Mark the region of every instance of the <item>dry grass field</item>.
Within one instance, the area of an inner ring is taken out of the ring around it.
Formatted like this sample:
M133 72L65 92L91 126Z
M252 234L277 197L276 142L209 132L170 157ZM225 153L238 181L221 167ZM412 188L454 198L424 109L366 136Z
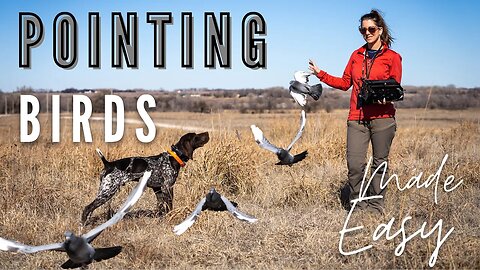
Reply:
M308 114L305 134L293 149L294 154L308 148L309 157L295 166L274 166L276 156L259 148L254 141L249 126L256 123L271 142L281 146L287 146L298 128L299 111L277 114L242 114L226 112L220 114L156 113L151 115L157 122L199 127L210 131L210 142L195 152L194 157L180 173L175 186L174 210L162 218L143 216L125 219L102 233L93 243L98 247L122 245L125 249L114 259L92 264L90 269L243 269L248 268L271 269L292 269L429 268L428 262L436 247L438 230L428 237L415 236L408 242L401 256L395 256L395 250L402 241L402 233L390 241L383 237L376 241L371 239L376 227L395 218L390 236L401 228L401 221L408 216L412 217L405 225L406 236L412 235L426 222L425 232L429 231L439 220L443 221L442 238L450 228L455 228L440 248L435 268L480 268L480 110L449 111L410 109L399 109L397 113L398 129L393 143L389 166L390 172L397 174L402 184L422 172L421 182L436 173L445 155L448 159L439 177L438 204L434 203L435 182L427 188L413 188L400 192L393 182L388 185L385 216L379 216L363 213L351 217L347 226L364 225L363 229L344 235L343 248L348 252L370 244L373 248L348 257L339 252L340 232L345 224L348 212L342 208L338 192L345 183L347 174L345 155L347 110ZM99 184L98 175L103 166L95 151L98 146L110 160L128 156L157 154L165 150L187 131L178 129L158 128L156 140L144 145L135 138L135 125L127 125L123 139L117 143L105 144L102 121L91 121L94 143L72 143L71 119L62 119L61 143L51 143L50 122L46 114L40 118L42 129L40 138L35 143L19 143L19 116L0 116L0 236L33 245L64 241L64 231L86 232L96 224L81 228L79 223L82 210L95 196ZM171 229L185 218L212 186L227 197L237 202L240 210L260 218L257 223L247 224L224 212L203 212L193 226L181 236L174 235ZM0 252L0 269L57 269L67 258L65 253L46 252L29 255ZM116 210L136 183L130 183L107 205L96 210L92 215L103 222L110 208ZM148 188L133 210L155 209L156 200L152 191ZM443 184L449 175L456 177L453 183L464 182L450 194L443 191ZM137 113L128 113L127 117L138 118Z

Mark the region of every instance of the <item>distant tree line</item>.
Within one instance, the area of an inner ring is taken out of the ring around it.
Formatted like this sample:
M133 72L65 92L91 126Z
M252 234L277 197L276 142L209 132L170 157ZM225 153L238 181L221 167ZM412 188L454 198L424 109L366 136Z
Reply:
M226 110L236 110L242 113L280 112L286 110L299 108L289 94L288 90L282 87L275 87L264 89L238 89L234 90L216 89L182 89L173 91L133 89L126 90L108 89L81 89L69 88L59 92L37 90L27 87L22 87L13 92L0 92L0 114L9 113L19 113L20 107L20 95L25 94L35 95L39 99L41 112L46 112L51 105L51 95L55 94L60 95L61 104L59 109L64 112L72 111L72 95L77 94L87 95L90 99L95 113L104 112L104 95L114 94L122 97L126 111L136 111L136 105L138 97L143 94L150 94L156 99L156 107L149 110L156 111L184 111L204 113L215 112ZM432 87L405 87L406 92L404 101L396 102L396 108L414 108L445 109L454 110L480 107L480 88L457 88L453 86L441 87L436 86ZM326 88L318 101L309 98L306 108L307 111L312 112L323 110L329 112L336 109L347 109L349 105L351 92Z

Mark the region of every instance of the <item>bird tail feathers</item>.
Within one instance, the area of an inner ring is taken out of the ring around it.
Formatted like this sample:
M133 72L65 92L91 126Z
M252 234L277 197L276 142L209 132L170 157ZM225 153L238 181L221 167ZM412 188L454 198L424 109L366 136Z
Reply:
M63 269L72 269L77 268L83 266L82 264L73 262L73 261L69 259L70 260L68 260L64 263L61 265L62 270Z

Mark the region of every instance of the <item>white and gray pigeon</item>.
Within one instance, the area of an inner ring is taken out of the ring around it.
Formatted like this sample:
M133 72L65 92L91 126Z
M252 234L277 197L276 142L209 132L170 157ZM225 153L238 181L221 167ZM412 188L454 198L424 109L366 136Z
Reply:
M61 268L68 269L86 266L94 261L99 261L108 259L114 257L122 251L122 246L117 246L105 248L94 248L90 243L104 230L120 221L139 199L141 196L151 175L151 171L146 171L134 190L129 195L124 203L114 216L104 223L91 230L85 234L78 236L68 230L65 234L65 242L38 246L32 246L9 240L0 237L0 250L14 252L29 253L33 253L50 250L66 252L70 259L61 265Z
M244 213L240 212L237 208L237 203L229 201L229 200L220 194L212 187L209 192L197 205L193 212L181 223L175 226L173 230L174 234L180 235L186 231L190 227L191 227L198 217L203 210L220 211L228 211L238 219L252 223L257 221L257 219Z
M298 140L301 137L305 127L306 121L305 111L303 109L301 112L301 120L300 127L295 137L286 149L280 148L274 145L267 140L264 136L263 132L255 125L251 125L251 129L255 140L259 146L271 152L275 153L280 161L275 165L292 165L302 160L307 156L308 152L304 151L296 155L289 154L293 146Z
M314 100L318 100L322 94L322 85L318 84L311 86L308 83L309 79L308 77L313 73L302 71L298 71L294 73L294 80L290 82L289 93L300 106L305 106L307 102L307 95L311 96Z

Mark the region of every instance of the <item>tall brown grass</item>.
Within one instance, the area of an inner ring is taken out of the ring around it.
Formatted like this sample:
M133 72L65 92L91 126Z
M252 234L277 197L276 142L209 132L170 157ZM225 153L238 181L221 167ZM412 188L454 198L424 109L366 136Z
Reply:
M103 232L94 242L95 246L123 245L124 249L120 255L110 260L92 264L91 269L116 268L128 269L187 268L300 268L304 269L339 268L428 268L428 260L435 247L436 235L423 239L416 237L406 245L405 253L395 257L394 252L402 237L389 241L383 238L375 242L370 237L377 226L395 217L394 230L398 230L402 219L409 214L413 218L406 227L408 235L418 230L426 220L429 229L441 218L444 222L443 234L451 227L456 228L441 248L435 268L478 268L480 264L480 184L479 125L478 111L458 111L451 114L442 111L400 110L398 114L398 128L388 165L391 173L397 173L403 184L421 171L427 176L436 172L445 154L450 155L442 173L440 188L447 175L455 175L456 181L463 180L463 185L449 194L439 191L439 204L433 203L433 189L412 189L400 192L390 183L386 197L386 212L384 216L365 214L354 216L349 225L365 225L364 229L345 238L345 248L354 249L373 243L373 249L351 256L340 255L338 244L347 213L342 207L339 192L346 180L345 142L346 138L346 111L308 114L306 132L293 149L294 153L309 149L307 159L293 166L274 166L276 156L256 146L249 128L252 123L259 126L271 142L286 147L298 129L299 113L241 115L233 113L211 114L153 114L158 121L200 126L211 129L209 143L195 152L194 157L180 173L175 186L174 210L162 218L144 217L128 218ZM43 115L41 137L34 143L19 143L18 116L0 117L0 236L34 245L63 241L63 231L85 232L93 227L79 228L81 211L95 196L99 184L98 175L103 167L94 150L99 146L109 159L140 155L153 155L164 151L185 132L180 130L159 129L155 140L147 145L136 140L133 126L128 125L123 140L110 145L103 142L103 122L91 122L94 143L72 143L70 120L62 120L62 143L50 143L49 119ZM243 223L226 213L204 212L189 230L179 237L172 233L172 228L185 218L211 186L238 204L240 210L258 217L260 221L254 224ZM29 255L0 252L0 269L56 268L68 258L63 253L47 252ZM123 187L110 203L96 210L93 215L104 221L108 211L118 207L135 184L131 183ZM155 209L156 200L152 191L148 189L134 209Z

